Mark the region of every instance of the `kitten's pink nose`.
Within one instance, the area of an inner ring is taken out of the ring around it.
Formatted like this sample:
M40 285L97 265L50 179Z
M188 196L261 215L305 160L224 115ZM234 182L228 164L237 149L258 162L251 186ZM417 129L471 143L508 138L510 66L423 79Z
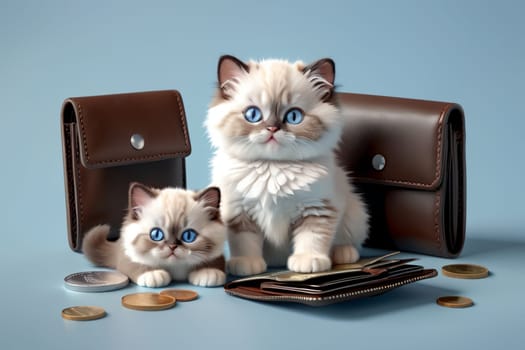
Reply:
M175 244L169 244L168 246L171 250L175 250L177 247L177 245Z
M274 133L279 130L279 127L277 126L267 126L266 129L273 133Z

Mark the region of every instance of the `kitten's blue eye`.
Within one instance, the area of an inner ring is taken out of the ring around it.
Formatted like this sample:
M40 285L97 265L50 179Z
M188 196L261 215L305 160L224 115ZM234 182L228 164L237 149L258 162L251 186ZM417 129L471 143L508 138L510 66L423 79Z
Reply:
M186 243L191 243L195 241L197 237L197 233L192 229L187 229L182 233L181 240Z
M156 241L160 241L164 239L164 232L159 228L152 228L150 232L150 236L151 240Z
M251 123L255 123L261 121L262 119L262 113L259 108L255 107L256 106L252 106L247 108L244 112L244 116L247 121Z
M289 124L298 124L302 122L304 118L303 112L299 109L297 108L293 108L286 112L284 119L285 122Z

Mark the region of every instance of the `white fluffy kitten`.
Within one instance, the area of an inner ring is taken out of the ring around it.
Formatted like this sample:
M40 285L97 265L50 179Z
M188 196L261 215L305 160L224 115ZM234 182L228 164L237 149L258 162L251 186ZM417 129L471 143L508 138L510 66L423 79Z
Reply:
M85 256L96 265L118 269L138 285L150 287L160 287L168 285L172 280L185 281L201 286L216 286L224 284L226 277L224 270L223 246L226 239L226 230L219 216L220 192L218 188L211 187L197 193L192 191L175 188L153 189L137 183L132 183L129 192L129 209L121 228L120 238L113 243L106 239L110 229L108 225L96 226L86 233L82 247Z
M307 66L300 62L291 63L283 60L270 60L243 62L232 56L224 56L219 59L218 71L219 89L209 109L206 124L210 139L216 150L212 163L212 181L222 192L221 216L227 225L231 257L228 263L229 272L235 275L250 275L265 271L268 265L282 266L286 263L290 270L301 272L314 272L328 270L334 264L355 262L360 257L357 248L366 239L368 231L368 216L364 203L354 190L334 154L342 131L342 118L332 101L335 67L332 59L323 59Z

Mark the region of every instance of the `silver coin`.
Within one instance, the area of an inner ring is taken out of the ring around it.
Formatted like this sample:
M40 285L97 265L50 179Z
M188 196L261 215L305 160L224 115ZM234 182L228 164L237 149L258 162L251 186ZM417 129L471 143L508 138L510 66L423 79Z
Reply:
M127 276L117 271L88 271L84 272L80 272L71 274L64 278L65 287L71 290L81 292L101 292L114 290L122 288L129 284L129 280Z

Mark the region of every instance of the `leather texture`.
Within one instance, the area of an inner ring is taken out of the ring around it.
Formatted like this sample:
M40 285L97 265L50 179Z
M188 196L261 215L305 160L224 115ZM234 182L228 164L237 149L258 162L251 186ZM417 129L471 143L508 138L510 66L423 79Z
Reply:
M461 106L454 103L348 93L337 93L336 100L344 115L345 121L342 142L338 157L369 207L371 219L371 233L366 245L378 248L400 250L443 257L457 257L462 250L465 238L466 193L464 112ZM384 158L383 168L373 165L374 157Z
M61 114L64 172L69 246L72 250L80 252L84 233L92 227L101 224L111 224L109 239L117 239L122 220L128 208L128 191L130 183L139 182L152 187L160 188L169 186L186 187L185 166L185 157L190 154L191 148L183 103L180 93L174 90L69 98L64 101ZM132 135L140 135L143 141L143 146L140 150L132 146L131 139Z
M275 302L298 303L313 306L324 306L336 303L350 301L356 299L380 295L405 285L425 279L436 277L438 272L434 269L422 269L411 273L393 277L387 277L355 286L350 286L347 288L325 295L305 294L296 292L283 290L279 291L272 291L262 290L256 280L245 284L239 284L234 281L225 285L225 292L230 295L247 299L266 302Z
M426 269L422 266L407 264L414 259L406 259L404 260L384 260L375 266L347 269L341 266L327 272L308 274L293 274L288 279L289 271L267 273L256 276L238 279L228 282L224 287L225 291L230 295L258 301L279 302L294 302L314 306L319 306L382 294L404 285L416 282L425 279L435 277L438 272L434 269Z

